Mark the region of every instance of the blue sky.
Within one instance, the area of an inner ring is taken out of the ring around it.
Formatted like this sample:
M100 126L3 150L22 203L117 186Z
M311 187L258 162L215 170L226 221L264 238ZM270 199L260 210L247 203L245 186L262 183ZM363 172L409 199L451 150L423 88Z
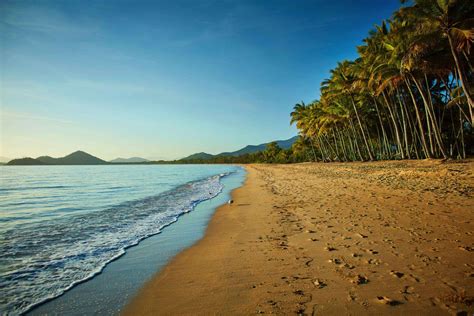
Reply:
M289 114L294 104L302 100L308 102L318 97L320 83L339 60L356 58L356 49L373 25L390 16L399 6L399 0L328 1L324 0L252 1L170 1L71 1L25 1L0 1L0 63L1 138L0 156L15 157L47 155L61 156L80 149L105 159L134 156L158 159L174 159L199 151L214 153L236 150L243 146L292 137L298 132L289 125Z

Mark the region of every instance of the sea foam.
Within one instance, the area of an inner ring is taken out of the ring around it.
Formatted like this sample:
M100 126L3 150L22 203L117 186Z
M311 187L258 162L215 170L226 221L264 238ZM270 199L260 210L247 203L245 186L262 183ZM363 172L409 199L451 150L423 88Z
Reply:
M127 248L135 245L145 238L158 233L166 226L176 221L180 215L191 211L200 202L216 197L224 189L219 179L229 174L224 173L184 184L154 196L122 203L104 210L64 217L48 221L35 222L18 225L13 229L2 232L0 239L0 252L2 256L0 260L0 289L2 294L0 298L0 314L21 314L39 304L62 294L75 285L88 279L101 272L108 263L124 254Z

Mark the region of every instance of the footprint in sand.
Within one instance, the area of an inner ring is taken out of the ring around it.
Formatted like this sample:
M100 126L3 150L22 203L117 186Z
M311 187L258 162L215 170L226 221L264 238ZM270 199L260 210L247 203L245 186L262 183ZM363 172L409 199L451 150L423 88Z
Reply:
M350 291L348 294L348 298L347 296L348 301L355 301L357 298L356 294L354 292Z
M402 303L396 300L388 298L389 297L383 296L377 296L377 301L382 304L393 306L394 306L402 304Z
M379 253L378 251L371 249L366 249L365 251L371 254L375 255Z
M461 250L470 252L474 251L474 248L469 246L459 246L458 248Z
M317 288L321 289L327 286L327 284L323 281L319 279L317 279L313 282L314 284Z
M403 286L405 287L401 290L400 291L401 294L413 294L414 292L413 293L414 288L410 286Z
M366 284L369 282L368 278L364 276L360 275L357 275L351 279L350 282L357 285Z
M415 282L420 283L422 280L418 277L412 274L410 274L410 276Z
M404 273L397 271L393 271L393 269L390 273L391 275L398 278L402 278L404 275Z
M364 262L367 264L380 265L382 262L378 259L369 259Z

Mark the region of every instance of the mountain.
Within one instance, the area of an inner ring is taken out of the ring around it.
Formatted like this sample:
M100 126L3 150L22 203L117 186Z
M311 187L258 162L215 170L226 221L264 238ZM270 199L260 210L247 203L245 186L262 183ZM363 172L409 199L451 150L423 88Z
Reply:
M49 156L40 156L35 159L43 163L44 164L56 164L56 162L57 158L53 158Z
M144 158L138 157L132 157L130 158L118 158L108 161L111 163L138 163L146 162L150 161Z
M36 159L30 158L31 157L28 157L24 158L14 159L8 162L7 165L41 165L45 164Z
M269 143L264 143L257 145L248 145L236 151L230 152L223 152L217 155L214 155L203 152L194 154L181 159L182 160L205 159L209 159L218 156L240 156L246 154L255 153L264 150ZM283 149L289 149L296 140L297 140L298 136L295 136L291 138L286 140L280 140L276 141L279 147Z
M64 157L59 158L55 158L48 156L41 156L35 159L31 158L14 159L7 164L10 165L88 165L107 164L107 162L101 159L82 151L77 151Z
M203 152L199 152L201 153L196 153L186 157L181 160L186 160L203 159L209 159L214 157L214 155Z
M107 162L101 159L82 151L77 151L64 157L58 158L53 158L46 156L36 158L46 164L67 165L89 165L102 164L106 164ZM46 158L46 160L40 160Z
M11 159L6 157L0 156L0 163L4 163L4 164L8 163Z
M243 148L233 152L224 152L217 155L219 156L238 156L246 154L253 153L264 150L269 143L262 143L264 144L256 145L248 145ZM276 141L276 142L280 148L285 149L289 149L296 140L297 140L298 136L295 136L291 138L286 140L280 140Z

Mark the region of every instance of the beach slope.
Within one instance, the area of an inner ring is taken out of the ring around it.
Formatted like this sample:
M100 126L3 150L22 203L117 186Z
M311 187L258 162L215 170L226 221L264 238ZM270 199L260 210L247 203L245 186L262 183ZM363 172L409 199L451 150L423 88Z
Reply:
M145 286L124 312L125 315L240 314L270 313L277 314L322 314L326 315L355 314L455 314L459 312L473 313L474 277L474 235L473 162L444 162L428 161L275 165L247 165L248 175L245 185L233 192L234 204L221 206L212 218L204 238L194 246L179 254Z

